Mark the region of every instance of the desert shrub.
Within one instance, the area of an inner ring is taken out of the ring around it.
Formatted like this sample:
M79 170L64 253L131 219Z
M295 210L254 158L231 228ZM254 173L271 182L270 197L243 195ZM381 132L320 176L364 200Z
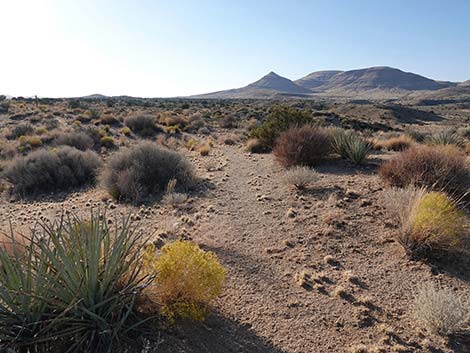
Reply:
M291 127L304 125L312 122L312 118L311 114L305 111L293 108L286 105L275 105L271 110L264 121L250 132L250 137L257 138L265 149L270 150L274 145L275 141L283 131L285 131Z
M45 120L44 123L45 128L49 131L55 129L59 127L60 123L58 119L52 117Z
M101 147L102 146L108 148L116 147L115 146L115 141L113 137L111 136L103 136L100 140Z
M417 131L418 130L407 130L406 132L406 136L410 137L413 141L420 142L424 142L429 135L429 133Z
M468 190L470 172L464 153L452 146L414 146L400 153L394 158L384 163L379 169L379 174L384 181L393 186L403 187L412 184L429 187L438 190L444 190L454 193L464 193Z
M116 199L129 202L141 202L148 196L152 196L159 195L165 188L171 179L176 179L179 189L186 189L192 186L194 179L194 175L192 167L186 159L176 152L170 150L161 146L147 142L143 142L131 148L122 150L112 156L102 173L101 178L103 184L112 196Z
M425 142L430 145L453 145L458 147L462 147L463 145L463 141L461 137L453 130L446 130L433 134L427 138L426 138Z
M440 289L430 282L419 287L414 301L413 312L415 319L423 326L431 332L445 335L449 335L459 333L468 328L468 320L470 313L470 302L454 291L446 288Z
M318 180L318 175L316 171L310 168L302 166L298 166L290 169L284 172L283 179L284 183L289 186L293 186L299 190L303 190L314 183Z
M330 136L331 144L333 150L343 158L347 159L358 165L363 163L368 156L372 150L372 144L354 131L350 130L346 130L339 128L331 128L327 130Z
M34 149L39 147L42 146L42 141L40 137L38 136L26 136L22 135L24 136L20 136L18 140L20 144L20 147L24 147L30 149Z
M410 186L404 189L393 188L387 191L385 195L385 203L390 212L392 217L395 222L400 225L400 232L397 236L397 240L411 256L416 256L427 255L436 251L465 251L467 242L469 238L466 228L468 224L465 214L457 207L456 203L445 194L440 192L428 192L423 188L418 188Z
M21 136L30 135L34 132L34 128L31 124L27 123L28 124L21 124L14 127L11 130L7 136L7 139L11 140L19 138Z
M273 153L277 160L285 167L290 167L298 165L313 166L328 157L331 152L330 141L328 133L324 129L308 125L300 127L292 127L282 133L276 141Z
M121 125L121 122L116 118L110 115L105 115L100 118L100 120L101 124L106 125L117 126Z
M124 351L123 343L133 335L137 335L136 330L143 322L138 313L136 303L142 290L147 283L147 278L140 273L141 255L140 236L125 218L114 229L110 229L105 217L97 213L87 220L74 217L64 218L54 223L42 223L33 230L22 250L9 253L4 247L0 247L0 259L3 269L0 273L0 339L3 347L13 351L26 352L105 352ZM15 235L11 234L11 242L15 242Z
M177 180L175 179L171 179L168 183L166 188L165 193L162 199L162 203L166 205L169 205L174 207L182 204L187 201L188 197L186 193L180 193L175 191Z
M402 151L409 148L410 147L414 144L414 140L410 137L406 135L401 135L397 137L393 137L389 139L384 142L384 145L387 150L396 151Z
M247 140L245 144L245 150L252 153L261 153L266 152L266 151L262 144L260 140L255 138L251 138Z
M228 115L218 119L219 125L220 127L230 129L230 128L234 128L236 125L236 121L235 117L231 115Z
M127 136L131 135L132 131L129 127L124 127L121 129L121 133Z
M202 143L204 144L200 144L197 149L201 156L205 156L209 155L209 153L211 148L209 144L207 143Z
M0 160L6 160L14 158L16 156L17 152L16 146L9 142L0 141Z
M95 109L91 109L88 111L88 115L90 119L96 119L100 118L101 114L101 112L99 110Z
M73 147L82 151L93 148L94 144L94 140L87 133L83 132L71 132L58 135L55 141L56 145L65 145Z
M156 124L154 117L147 115L139 115L135 116L127 117L124 121L125 125L128 127L136 134L143 137L149 137L153 136L158 132L162 131Z
M13 191L18 194L37 194L45 192L65 190L74 187L80 186L94 182L101 163L99 156L95 153L90 151L84 152L78 150L67 146L63 146L55 150L42 149L35 151L24 157L15 159L8 164L3 174L6 179L14 185Z
M157 274L155 281L155 289L158 300L163 306L163 311L170 319L185 318L200 320L204 318L215 299L221 294L227 273L213 253L201 250L197 245L187 241L177 241L163 246L159 255L154 245L147 246L144 256L144 267L148 272Z

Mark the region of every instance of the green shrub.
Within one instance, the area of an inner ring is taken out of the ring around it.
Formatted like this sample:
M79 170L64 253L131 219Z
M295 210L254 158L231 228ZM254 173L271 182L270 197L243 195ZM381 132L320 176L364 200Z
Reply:
M464 142L462 138L458 135L456 131L452 130L446 130L438 133L433 134L426 139L425 142L430 145L453 145L459 147L463 147Z
M194 179L193 168L186 159L176 152L149 142L143 142L131 148L122 150L112 156L101 175L101 179L104 186L115 199L130 202L140 202L149 197L161 194L165 189L168 183L172 179L176 179L177 185L180 189L186 189L192 186Z
M363 163L368 156L372 150L372 144L354 131L336 128L329 130L331 137L331 142L333 150L343 158L347 159L358 165Z
M306 166L314 166L326 158L331 154L330 139L328 134L323 128L315 127L310 125L306 125L301 127L292 127L281 133L279 137L276 141L273 153L277 160L285 167L289 167L301 165Z
M296 109L286 105L276 105L271 110L264 121L250 132L250 137L258 139L263 147L268 150L272 149L275 141L283 131L285 131L289 128L295 126L299 126L312 123L312 118L311 114L305 111Z
M105 136L101 138L100 141L101 146L108 148L116 147L115 146L115 142L113 137L109 136Z
M14 185L13 191L21 195L38 194L46 192L66 190L71 188L89 184L94 182L101 163L99 156L95 153L90 151L84 152L78 150L64 145L56 150L39 149L24 157L13 160L7 166L3 174L6 179Z
M157 133L163 131L156 124L154 117L147 115L138 115L129 117L124 120L125 125L131 129L134 133L142 137L149 137L153 136Z
M141 235L130 225L128 217L110 230L105 216L96 213L86 220L74 217L62 218L59 222L42 224L34 229L28 244L12 255L4 247L0 247L0 259L3 269L0 273L0 339L3 347L22 352L120 352L125 350L125 343L143 322L137 311L137 302L143 289L149 280L140 273L141 255ZM11 234L11 242L15 241L15 236Z
M225 282L226 272L213 253L201 250L197 245L187 241L177 241L164 246L159 255L154 245L148 246L144 254L144 267L148 272L156 274L155 289L158 300L163 306L163 311L170 319L185 318L200 320L204 318L210 306L221 293Z

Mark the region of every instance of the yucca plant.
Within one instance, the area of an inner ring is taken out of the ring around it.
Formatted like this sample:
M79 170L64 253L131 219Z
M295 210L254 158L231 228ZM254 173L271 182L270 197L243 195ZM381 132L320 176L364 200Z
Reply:
M329 132L331 137L332 145L333 150L343 158L347 159L358 165L363 163L372 150L372 144L355 132L342 129L338 128L332 128Z
M65 321L56 329L57 336L70 342L69 351L86 352L111 352L117 349L116 343L126 338L140 321L135 314L135 300L146 283L146 278L140 275L140 238L129 222L129 217L125 218L120 226L109 229L105 218L93 214L90 220L85 221L75 217L63 218L57 223L51 225L43 224L42 228L48 241L37 240L41 262L46 264L51 269L48 276L55 301L55 309L64 313Z
M130 222L130 217L123 218L122 223L110 229L105 216L98 213L86 220L73 216L62 217L59 221L52 223L42 223L32 232L27 245L22 248L14 246L13 254L5 249L0 250L0 313L2 321L0 325L0 340L9 347L31 352L59 351L64 352L115 352L125 347L124 343L144 321L137 316L136 301L151 278L141 274L141 244L145 243Z
M458 135L456 131L452 130L446 130L438 133L433 134L426 139L427 144L432 145L453 145L458 147L462 147L464 143L463 139Z

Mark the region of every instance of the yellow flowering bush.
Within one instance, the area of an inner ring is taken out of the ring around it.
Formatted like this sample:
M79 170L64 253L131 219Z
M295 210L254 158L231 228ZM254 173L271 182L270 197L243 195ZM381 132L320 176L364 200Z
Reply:
M155 295L162 308L162 313L172 321L177 318L184 318L202 321L207 313L210 305L222 292L226 275L226 271L220 263L214 253L204 251L196 244L186 241L176 241L162 247L160 252L152 245L146 247L143 256L143 267L146 272L155 274Z

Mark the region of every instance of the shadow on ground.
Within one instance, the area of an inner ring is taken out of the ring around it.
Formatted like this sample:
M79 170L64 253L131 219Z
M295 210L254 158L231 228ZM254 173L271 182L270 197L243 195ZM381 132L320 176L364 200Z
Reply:
M180 326L162 334L158 345L153 352L164 353L233 353L243 352L258 353L285 353L285 351L278 348L263 338L259 336L251 329L249 325L243 325L225 317L218 313L214 313L203 323L191 324Z

